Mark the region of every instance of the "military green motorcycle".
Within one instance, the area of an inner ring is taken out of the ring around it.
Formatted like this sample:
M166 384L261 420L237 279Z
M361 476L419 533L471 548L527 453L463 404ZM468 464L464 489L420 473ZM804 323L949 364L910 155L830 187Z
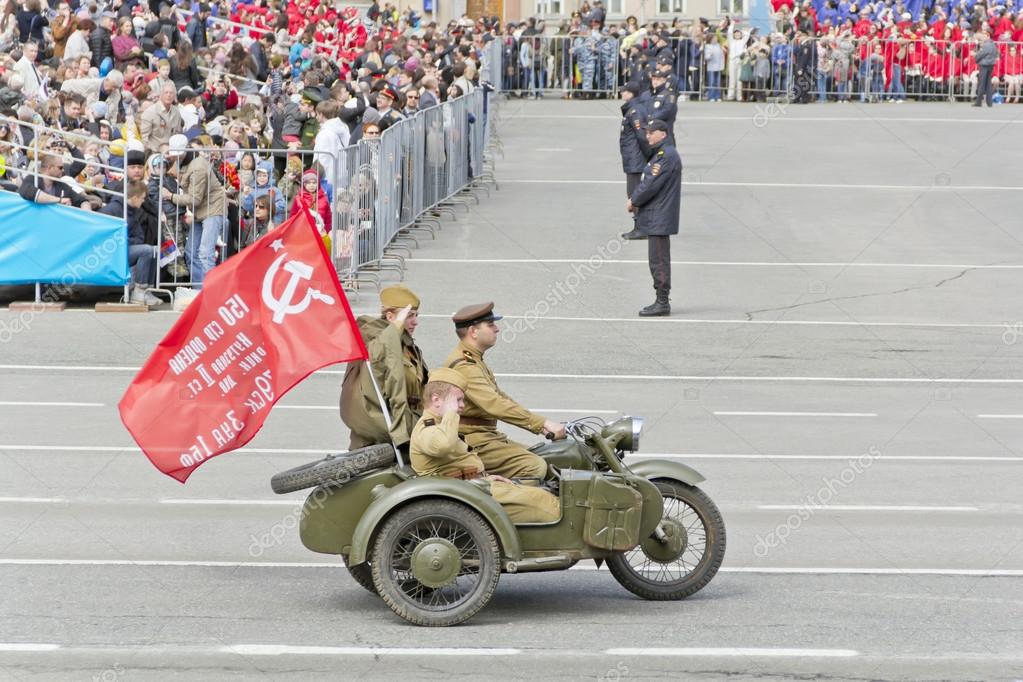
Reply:
M697 592L713 578L722 563L726 543L724 519L710 498L696 486L705 478L685 464L667 460L644 459L625 465L625 453L638 451L642 419L627 416L610 423L591 417L566 423L567 439L536 444L531 450L549 462L551 474L546 481L533 481L559 496L562 513L557 523L515 524L490 494L486 479L468 480L416 475L410 467L399 462L391 445L374 445L275 474L271 482L275 492L284 493L316 486L304 504L300 527L301 541L311 551L340 555L356 582L380 596L397 615L417 625L446 626L464 622L482 609L492 597L502 573L565 570L588 558L600 566L605 562L618 583L647 600L681 600Z

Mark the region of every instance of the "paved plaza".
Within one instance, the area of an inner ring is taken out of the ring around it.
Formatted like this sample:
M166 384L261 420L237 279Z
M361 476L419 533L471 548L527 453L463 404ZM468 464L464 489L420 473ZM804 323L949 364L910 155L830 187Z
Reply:
M708 478L702 487L721 507L729 534L724 567L710 585L686 602L639 601L592 564L555 574L505 575L489 607L457 629L415 629L358 586L334 558L304 549L296 527L302 493L279 497L269 491L271 474L345 448L348 437L336 411L343 366L317 372L281 401L249 448L208 462L183 486L155 471L117 418L116 402L178 313L100 314L80 305L52 315L0 311L4 331L0 353L0 679L413 679L845 679L1008 680L1023 679L1023 306L1023 228L1020 221L1023 107L977 110L961 104L766 106L683 104L675 130L685 169L680 236L672 240L672 317L640 320L635 313L654 299L644 243L618 239L630 226L616 141L620 117L617 102L547 100L502 102L495 125L504 149L495 155L498 184L413 252L405 281L423 300L417 339L432 367L439 365L456 341L449 315L464 304L494 300L506 332L487 358L507 393L553 419L630 414L647 418L639 456L659 455L688 463ZM371 286L351 298L357 312L373 312L377 294ZM434 656L410 656L402 647L438 647ZM526 443L536 437L508 429Z

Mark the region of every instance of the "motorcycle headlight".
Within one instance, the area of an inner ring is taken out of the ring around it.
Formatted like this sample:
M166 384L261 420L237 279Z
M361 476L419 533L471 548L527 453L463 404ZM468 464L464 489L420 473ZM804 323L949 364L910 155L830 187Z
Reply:
M605 438L610 438L618 435L617 447L622 450L630 452L636 452L639 448L640 437L644 421L642 417L636 417L626 416L608 424L604 428L602 434Z

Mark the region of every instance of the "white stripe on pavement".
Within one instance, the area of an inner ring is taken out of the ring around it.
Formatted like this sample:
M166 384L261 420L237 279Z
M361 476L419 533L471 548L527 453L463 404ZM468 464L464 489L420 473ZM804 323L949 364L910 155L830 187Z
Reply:
M83 402L48 402L26 401L0 401L0 406L23 407L90 407L104 407L105 403Z
M422 648L400 647L354 647L308 646L257 644L240 644L220 647L219 652L244 655L267 656L294 655L309 655L344 656L359 655L382 656L467 656L475 657L492 656L511 656L520 654L523 650L511 648L454 648L426 647Z
M0 652L32 652L53 651L62 648L61 645L50 643L0 643Z
M1023 264L966 264L944 263L895 263L873 262L839 262L835 261L815 262L773 261L698 261L672 260L671 265L722 267L777 267L814 268L835 267L844 269L853 268L933 268L959 270L965 269L978 270L1023 270ZM534 259L496 258L447 258L415 257L409 260L414 263L465 264L481 263L492 264L591 264L592 259L572 258L551 259L547 258ZM639 259L601 259L599 264L621 264L648 265L648 261ZM450 315L426 315L440 317L450 317Z
M613 656L644 656L658 657L662 656L681 657L787 657L810 658L846 657L855 657L860 655L858 651L849 649L809 649L787 648L739 648L727 647L715 648L693 647L674 648L670 647L647 647L643 648L615 648L606 650L605 654Z
M780 412L758 411L714 411L713 414L720 416L756 416L779 417L878 417L877 413L834 412Z
M1023 379L988 379L941 377L936 378L918 377L867 377L805 376L677 375L577 374L552 373L496 373L495 377L514 379L555 379L657 381L736 382L766 382L869 383L893 384L902 383L921 384L1016 385L1023 384ZM0 365L0 370L87 371L138 371L141 367L113 366L28 365ZM312 376L340 376L344 374L344 370L319 370Z
M760 510L774 510L795 511L803 509L817 511L867 511L918 512L976 512L981 510L977 507L969 506L933 506L911 505L757 505L756 508Z
M180 505L236 506L296 506L304 504L305 498L283 499L201 499L179 498L168 498L159 500L159 504Z
M42 504L65 503L69 502L68 498L54 497L0 497L0 503L37 503Z
M343 567L340 562L287 562L221 561L149 560L96 559L23 559L0 558L0 565L23 566L125 566L150 567L246 568L272 568L337 569ZM726 573L817 575L925 575L957 577L1023 577L1023 569L969 569L866 567L722 567L719 572ZM574 566L572 570L597 571L596 564L585 563Z
M754 188L777 189L816 189L917 192L967 192L972 191L989 192L1016 192L1023 190L1023 186L999 186L977 185L952 186L934 185L894 185L817 183L744 182L682 181L681 185L691 187ZM510 179L501 178L501 183L508 184L564 185L625 185L625 180L595 179L528 179L524 178Z
M985 419L1023 419L1023 414L978 414L976 418Z

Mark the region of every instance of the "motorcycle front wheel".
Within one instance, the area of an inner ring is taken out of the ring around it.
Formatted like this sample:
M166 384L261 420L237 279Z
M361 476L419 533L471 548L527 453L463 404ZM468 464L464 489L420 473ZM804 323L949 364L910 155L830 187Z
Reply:
M709 583L720 567L725 553L726 537L723 519L714 502L699 488L674 481L652 480L663 496L664 510L662 525L667 537L665 541L652 537L645 539L635 548L613 554L608 560L608 568L617 581L630 592L649 600L679 600L689 597Z

